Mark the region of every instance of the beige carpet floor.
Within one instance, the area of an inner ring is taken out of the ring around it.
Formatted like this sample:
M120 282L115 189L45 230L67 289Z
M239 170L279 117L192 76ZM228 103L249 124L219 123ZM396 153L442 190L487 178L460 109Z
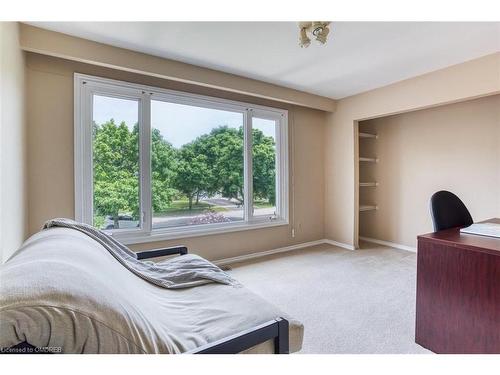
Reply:
M358 251L350 251L331 246L323 245L261 258L255 260L231 265L231 274L256 293L271 301L283 310L303 323L305 330L302 353L431 353L414 342L416 262L415 253L367 244L363 244L363 249Z

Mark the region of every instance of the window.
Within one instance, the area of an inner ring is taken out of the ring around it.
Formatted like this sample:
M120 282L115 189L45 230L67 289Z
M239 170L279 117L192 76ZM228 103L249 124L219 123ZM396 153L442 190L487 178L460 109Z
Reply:
M138 120L139 104L138 100L112 97L98 94L93 94L92 128L93 202L93 225L102 229L123 229L137 227L140 203L139 190L139 151Z
M253 178L253 216L266 216L271 219L275 218L277 213L276 198L279 194L276 190L277 185L276 180L277 171L279 171L279 165L277 164L276 151L277 133L279 129L279 119L253 117L252 122L252 156Z
M288 224L287 111L161 89L75 74L75 219L108 231L126 243L142 242Z
M153 139L152 170L153 229L186 226L195 226L213 223L224 223L244 220L244 133L243 129L244 117L243 113L168 102L157 100L151 100L152 133Z

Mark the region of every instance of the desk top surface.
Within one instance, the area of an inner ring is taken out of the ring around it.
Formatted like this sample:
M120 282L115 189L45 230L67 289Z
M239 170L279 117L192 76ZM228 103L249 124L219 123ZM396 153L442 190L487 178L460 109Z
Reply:
M460 233L460 228L453 228L436 232L418 236L418 241L438 243L453 247L462 248L467 250L478 251L495 255L500 256L500 238L489 237L470 234ZM492 218L481 222L484 223L489 222L500 224L500 218Z

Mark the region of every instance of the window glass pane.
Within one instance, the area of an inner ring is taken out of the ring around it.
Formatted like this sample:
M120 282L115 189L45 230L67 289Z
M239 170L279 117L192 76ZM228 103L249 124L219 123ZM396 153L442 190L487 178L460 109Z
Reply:
M252 145L253 189L253 216L266 216L273 219L276 215L276 137L277 121L254 117L252 120Z
M140 227L139 214L140 207L139 190L139 164L138 101L97 95L93 95L93 225L98 228L105 229L128 229Z
M153 100L151 106L152 132L152 193L153 229L190 226L239 221L244 220L243 199L243 113L205 108Z

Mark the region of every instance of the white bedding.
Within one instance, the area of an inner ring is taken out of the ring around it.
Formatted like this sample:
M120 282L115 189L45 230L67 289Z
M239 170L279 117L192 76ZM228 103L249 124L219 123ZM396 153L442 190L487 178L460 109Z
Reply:
M118 262L100 244L78 231L64 228L55 228L40 232L33 236L2 267L0 275L0 347L9 347L24 341L38 347L60 347L63 353L180 353L236 333L281 316L290 321L290 352L300 351L304 326L246 288L239 288L215 283L181 290L169 290L153 285L131 273ZM266 342L246 352L255 353L273 353L272 342Z
M213 282L218 282L224 284L237 286L239 283L214 264L195 254L187 254L181 257L171 257L159 262L154 262L147 260L142 261L137 259L137 255L127 247L108 234L87 224L77 222L71 219L63 218L56 218L50 220L45 223L43 229L56 228L69 228L83 233L100 244L124 267L136 275L153 284L170 289L177 289L193 287Z

